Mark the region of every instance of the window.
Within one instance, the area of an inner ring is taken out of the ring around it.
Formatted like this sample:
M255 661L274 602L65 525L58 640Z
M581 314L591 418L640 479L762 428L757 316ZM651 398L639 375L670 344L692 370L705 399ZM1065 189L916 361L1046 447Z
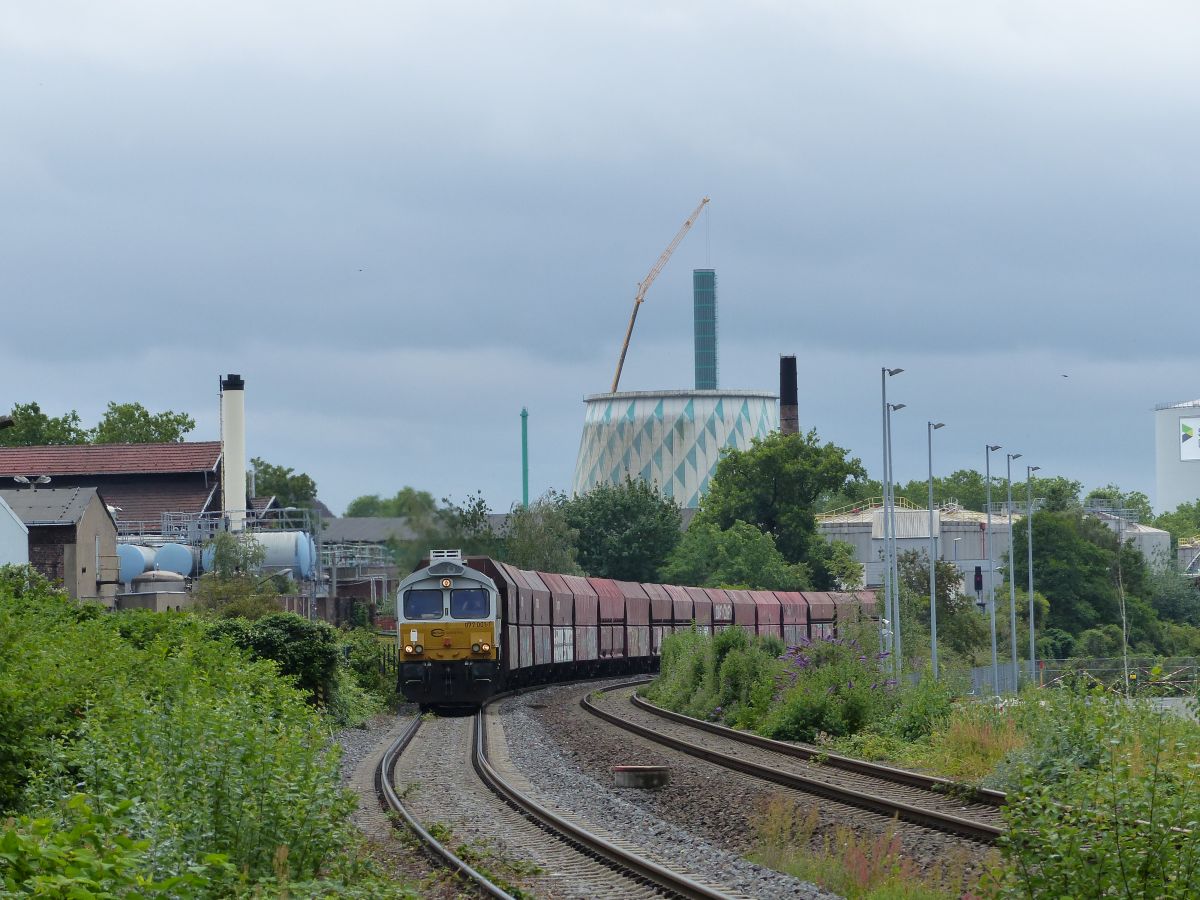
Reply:
M487 618L490 613L490 602L487 590L479 588L472 589L456 589L451 591L451 617L461 619L476 619Z
M404 617L409 620L440 619L443 614L443 596L441 590L433 589L412 589L405 592L404 605Z

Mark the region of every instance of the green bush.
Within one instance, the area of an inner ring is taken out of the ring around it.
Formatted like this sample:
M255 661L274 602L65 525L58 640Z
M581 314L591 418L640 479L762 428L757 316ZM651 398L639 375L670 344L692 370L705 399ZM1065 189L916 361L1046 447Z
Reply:
M951 680L944 677L935 681L928 667L916 684L907 684L896 693L896 706L884 727L901 739L912 741L925 738L947 721L952 711L954 692Z
M345 665L361 688L377 697L388 706L394 706L398 700L395 675L386 675L380 666L381 653L386 645L380 643L374 632L366 628L341 631L339 648Z
M1200 895L1200 825L1197 814L1196 740L1174 740L1179 724L1160 714L1149 730L1142 713L1114 705L1088 717L1098 724L1097 765L1077 770L1048 784L1028 768L1004 809L1009 830L1000 844L1007 864L998 891L1032 897L1116 897L1190 898Z
M227 637L237 646L249 651L255 658L271 660L278 665L280 673L295 678L297 686L307 693L314 704L330 692L337 674L339 663L338 632L325 622L309 620L292 613L274 613L251 622L238 618L224 619L213 626L212 635Z
M17 816L0 825L0 894L63 896L404 896L404 889L376 880L357 863L354 833L346 818L354 800L338 786L337 748L329 746L327 724L274 662L257 661L225 640L213 640L205 623L178 615L101 615L81 608L23 571L0 570L0 808ZM358 688L345 670L353 703Z

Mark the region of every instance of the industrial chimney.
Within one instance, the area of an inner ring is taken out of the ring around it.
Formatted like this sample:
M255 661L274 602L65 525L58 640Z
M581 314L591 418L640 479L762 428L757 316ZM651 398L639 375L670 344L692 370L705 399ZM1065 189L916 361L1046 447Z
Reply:
M221 380L222 495L223 509L231 531L240 532L245 526L247 499L244 381L239 374L229 374Z
M716 289L715 269L697 269L693 271L694 307L695 389L700 390L716 390L718 386Z
M797 367L795 355L780 355L780 431L784 434L793 434L799 431L798 412Z

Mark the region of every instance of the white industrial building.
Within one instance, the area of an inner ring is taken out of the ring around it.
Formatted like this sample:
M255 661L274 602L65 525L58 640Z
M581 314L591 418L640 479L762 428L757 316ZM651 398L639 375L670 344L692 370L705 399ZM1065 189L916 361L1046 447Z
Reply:
M956 563L962 577L962 591L974 594L976 566L980 569L984 595L988 590L990 578L986 540L988 518L985 514L950 503L934 510L935 556ZM881 587L883 582L884 533L883 512L880 498L873 498L858 505L817 515L818 530L829 541L842 541L854 547L856 560L864 566L864 587ZM1163 565L1171 558L1170 532L1124 519L1101 509L1089 509L1088 514L1096 517L1141 553L1148 563ZM915 550L925 557L929 551L929 511L897 497L895 520L897 554ZM1004 510L1006 503L993 504L991 520L992 557L997 568L994 577L997 592L1004 583L1004 558L1008 555L1010 531L1013 523L1024 518L1024 504L1014 502L1011 518ZM1023 559L1027 548L1024 540L1013 551ZM1035 512L1042 501L1034 500Z
M777 395L766 392L718 390L628 391L587 396L585 419L572 490L581 495L600 483L621 484L627 476L656 485L664 495L675 499L684 509L697 507L715 471L722 449L748 450L754 438L761 438L778 429Z
M1162 404L1155 407L1155 508L1160 513L1174 511L1180 504L1196 502L1200 497L1200 399L1188 401Z
M984 596L994 575L989 571L986 540L988 519L984 513L964 509L955 503L934 510L935 556L954 562L961 573L963 590L973 594L976 567L980 567ZM857 505L817 516L818 529L827 540L847 542L854 547L856 560L864 566L864 586L870 588L883 586L884 533L883 509L879 497ZM902 498L897 498L895 517L897 553L915 550L926 557L929 550L929 511L915 506ZM1007 553L1011 521L1008 515L1001 513L991 516L992 556L998 569L1003 565L1002 558ZM1003 582L1003 573L997 569L994 576L997 592Z

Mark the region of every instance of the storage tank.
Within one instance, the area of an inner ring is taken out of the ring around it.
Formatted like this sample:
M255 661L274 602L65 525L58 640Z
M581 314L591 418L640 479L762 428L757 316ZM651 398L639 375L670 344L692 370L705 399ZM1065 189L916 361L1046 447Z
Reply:
M1156 477L1155 508L1160 513L1172 512L1182 503L1192 503L1200 498L1200 399L1182 402L1161 404L1155 408Z
M158 548L155 564L155 568L161 571L168 571L184 576L191 576L195 568L195 560L191 548L177 543L168 543Z
M156 559L156 550L152 547L123 543L117 545L117 553L119 561L119 578L121 582L127 585L144 572L153 569Z
M259 569L273 571L288 570L293 577L298 579L311 577L315 566L315 553L313 539L307 533L299 531L265 531L241 536L241 540L255 540L265 548L265 557ZM201 566L204 572L212 572L213 556L213 549L210 544L201 552Z
M169 571L148 571L133 579L130 593L186 593L185 578L177 573Z

